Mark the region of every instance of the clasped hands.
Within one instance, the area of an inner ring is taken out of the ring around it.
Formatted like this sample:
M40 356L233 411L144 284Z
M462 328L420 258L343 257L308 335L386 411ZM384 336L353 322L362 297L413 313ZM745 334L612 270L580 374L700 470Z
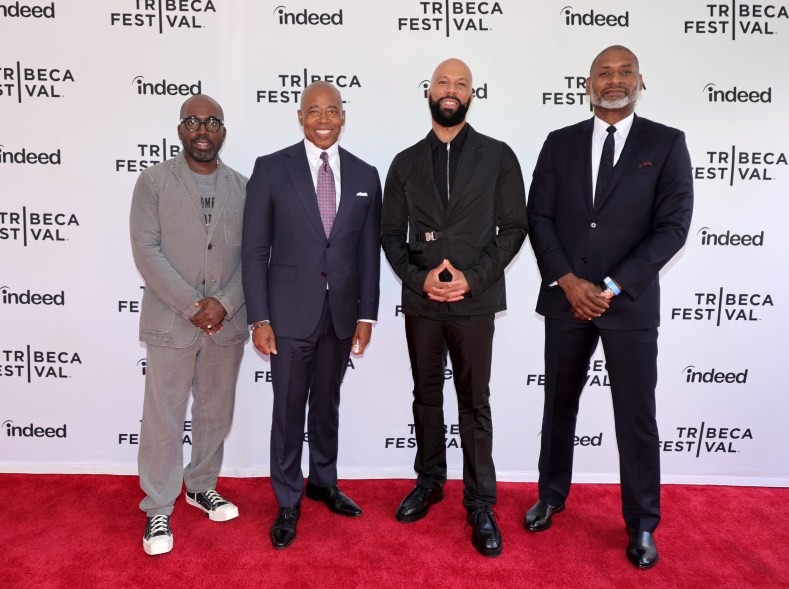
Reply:
M455 268L446 258L441 264L429 272L423 286L423 290L431 300L439 302L456 302L462 300L465 294L469 292L470 288L463 272ZM441 281L439 275L445 271L451 274L451 281L445 282Z
M220 332L223 328L223 321L226 315L226 311L220 302L215 297L207 297L192 304L200 309L192 316L191 321L196 327L203 330L209 335L213 335Z
M599 286L587 280L578 277L572 273L568 273L557 280L558 284L564 292L571 306L574 319L584 321L588 321L594 318L600 317L609 307L610 301L603 295Z

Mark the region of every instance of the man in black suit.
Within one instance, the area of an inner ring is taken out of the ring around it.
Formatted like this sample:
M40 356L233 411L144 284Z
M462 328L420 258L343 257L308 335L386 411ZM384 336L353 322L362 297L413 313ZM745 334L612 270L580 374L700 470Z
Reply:
M274 547L282 550L294 541L304 486L301 459L304 437L305 407L309 401L308 438L310 463L306 497L324 503L336 514L359 517L361 509L337 487L337 465L340 388L351 351L362 355L371 337L372 322L377 318L379 295L381 186L377 170L337 145L346 118L339 90L323 81L310 84L303 93L298 117L306 138L290 147L258 159L247 187L242 246L242 278L255 347L263 354L271 354L274 399L270 451L271 482L280 508L269 536Z
M562 510L570 489L576 417L591 355L602 339L610 379L620 464L622 509L630 540L626 553L631 563L640 568L655 566L658 556L653 533L660 519L660 484L659 443L655 406L659 312L659 271L684 245L691 220L693 197L691 162L682 132L634 115L634 107L644 86L637 57L625 47L609 46L594 59L586 86L594 109L595 118L549 133L536 164L527 207L531 232L530 238L543 280L536 311L545 316L545 400L539 463L539 501L527 512L524 525L533 532L550 528L552 515Z
M519 250L527 234L524 180L515 154L506 144L476 132L464 119L472 98L472 75L465 63L454 58L439 64L432 77L428 100L433 119L432 130L426 137L394 158L386 180L382 216L382 243L387 259L402 282L402 302L408 348L414 381L413 406L417 452L414 467L418 475L416 485L399 506L395 515L400 522L415 522L426 515L431 505L441 500L447 471L442 391L447 350L451 359L459 409L459 427L463 452L464 500L475 548L485 556L499 556L503 542L491 508L496 503L496 478L492 455L492 428L489 385L495 313L506 308L504 270Z

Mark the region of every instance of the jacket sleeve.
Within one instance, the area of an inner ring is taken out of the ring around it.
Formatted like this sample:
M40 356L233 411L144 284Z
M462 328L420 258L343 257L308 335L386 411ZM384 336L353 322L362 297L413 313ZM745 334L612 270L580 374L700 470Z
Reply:
M504 143L495 190L495 210L498 232L496 237L486 248L485 254L478 263L463 271L470 288L469 296L473 297L483 292L499 280L507 266L519 251L528 233L524 182L520 166L516 156L510 147Z
M137 180L133 193L130 215L130 233L133 257L146 285L160 300L175 312L190 320L197 310L192 304L199 299L199 292L188 283L167 260L161 249L161 227L159 215L159 196L151 174L144 171Z
M691 222L693 206L693 187L691 162L683 133L678 132L669 150L666 162L660 174L657 184L654 203L652 229L641 242L617 267L611 276L631 298L637 299L647 286L653 282L661 269L682 247L686 240Z
M385 183L381 219L381 243L386 257L393 270L405 286L424 297L423 287L429 271L410 263L408 241L407 242L409 217L408 204L404 181L402 175L402 154L398 154L393 161L389 169Z
M543 285L549 284L561 277L574 271L571 263L562 245L555 226L557 178L553 163L551 142L552 134L548 134L538 158L533 174L528 197L527 212L530 234L530 240L543 281Z
M269 182L262 159L258 158L253 172L247 184L247 194L244 211L242 235L242 276L243 292L247 310L247 318L250 323L270 319L268 300L268 266L270 258L274 211Z
M373 169L372 174L374 175L376 188L374 199L370 204L361 234L357 255L359 278L359 319L377 320L379 301L380 279L380 258L379 239L381 219L381 184L377 170Z

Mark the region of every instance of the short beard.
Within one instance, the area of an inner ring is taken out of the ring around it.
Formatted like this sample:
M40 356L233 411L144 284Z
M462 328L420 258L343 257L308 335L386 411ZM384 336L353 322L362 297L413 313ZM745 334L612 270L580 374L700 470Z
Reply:
M640 85L633 95L624 96L624 97L616 99L605 99L593 92L591 95L591 102L593 106L595 106L610 110L616 110L621 109L631 104L635 104L640 99L641 91Z
M192 148L191 143L183 139L182 144L184 149L193 160L200 162L209 162L215 159L221 147L221 141L218 145L214 142L214 147L206 151Z
M434 101L430 95L428 95L428 101L431 114L434 121L444 127L454 127L464 122L469 108L471 99L466 104L460 103L455 112L449 115L446 115L440 106L440 101Z

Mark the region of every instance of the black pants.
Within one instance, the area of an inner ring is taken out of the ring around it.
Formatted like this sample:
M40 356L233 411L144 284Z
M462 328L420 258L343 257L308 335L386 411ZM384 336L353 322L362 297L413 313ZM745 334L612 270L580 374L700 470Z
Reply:
M430 488L440 487L445 483L447 472L443 395L444 373L447 351L451 360L458 403L459 425L463 456L464 504L469 510L496 503L496 477L492 454L492 427L489 384L491 368L494 315L488 315L436 320L406 315L405 326L414 383L414 396L413 409L417 450L414 468L417 473L417 484Z
M570 490L576 421L581 393L585 385L590 359L596 348L598 341L602 340L610 383L620 466L622 510L626 525L637 530L653 531L660 520L660 474L659 439L656 418L655 388L657 381L657 329L633 330L600 330L593 322L565 321L545 318L545 399L539 463L539 497L553 505L563 504Z

